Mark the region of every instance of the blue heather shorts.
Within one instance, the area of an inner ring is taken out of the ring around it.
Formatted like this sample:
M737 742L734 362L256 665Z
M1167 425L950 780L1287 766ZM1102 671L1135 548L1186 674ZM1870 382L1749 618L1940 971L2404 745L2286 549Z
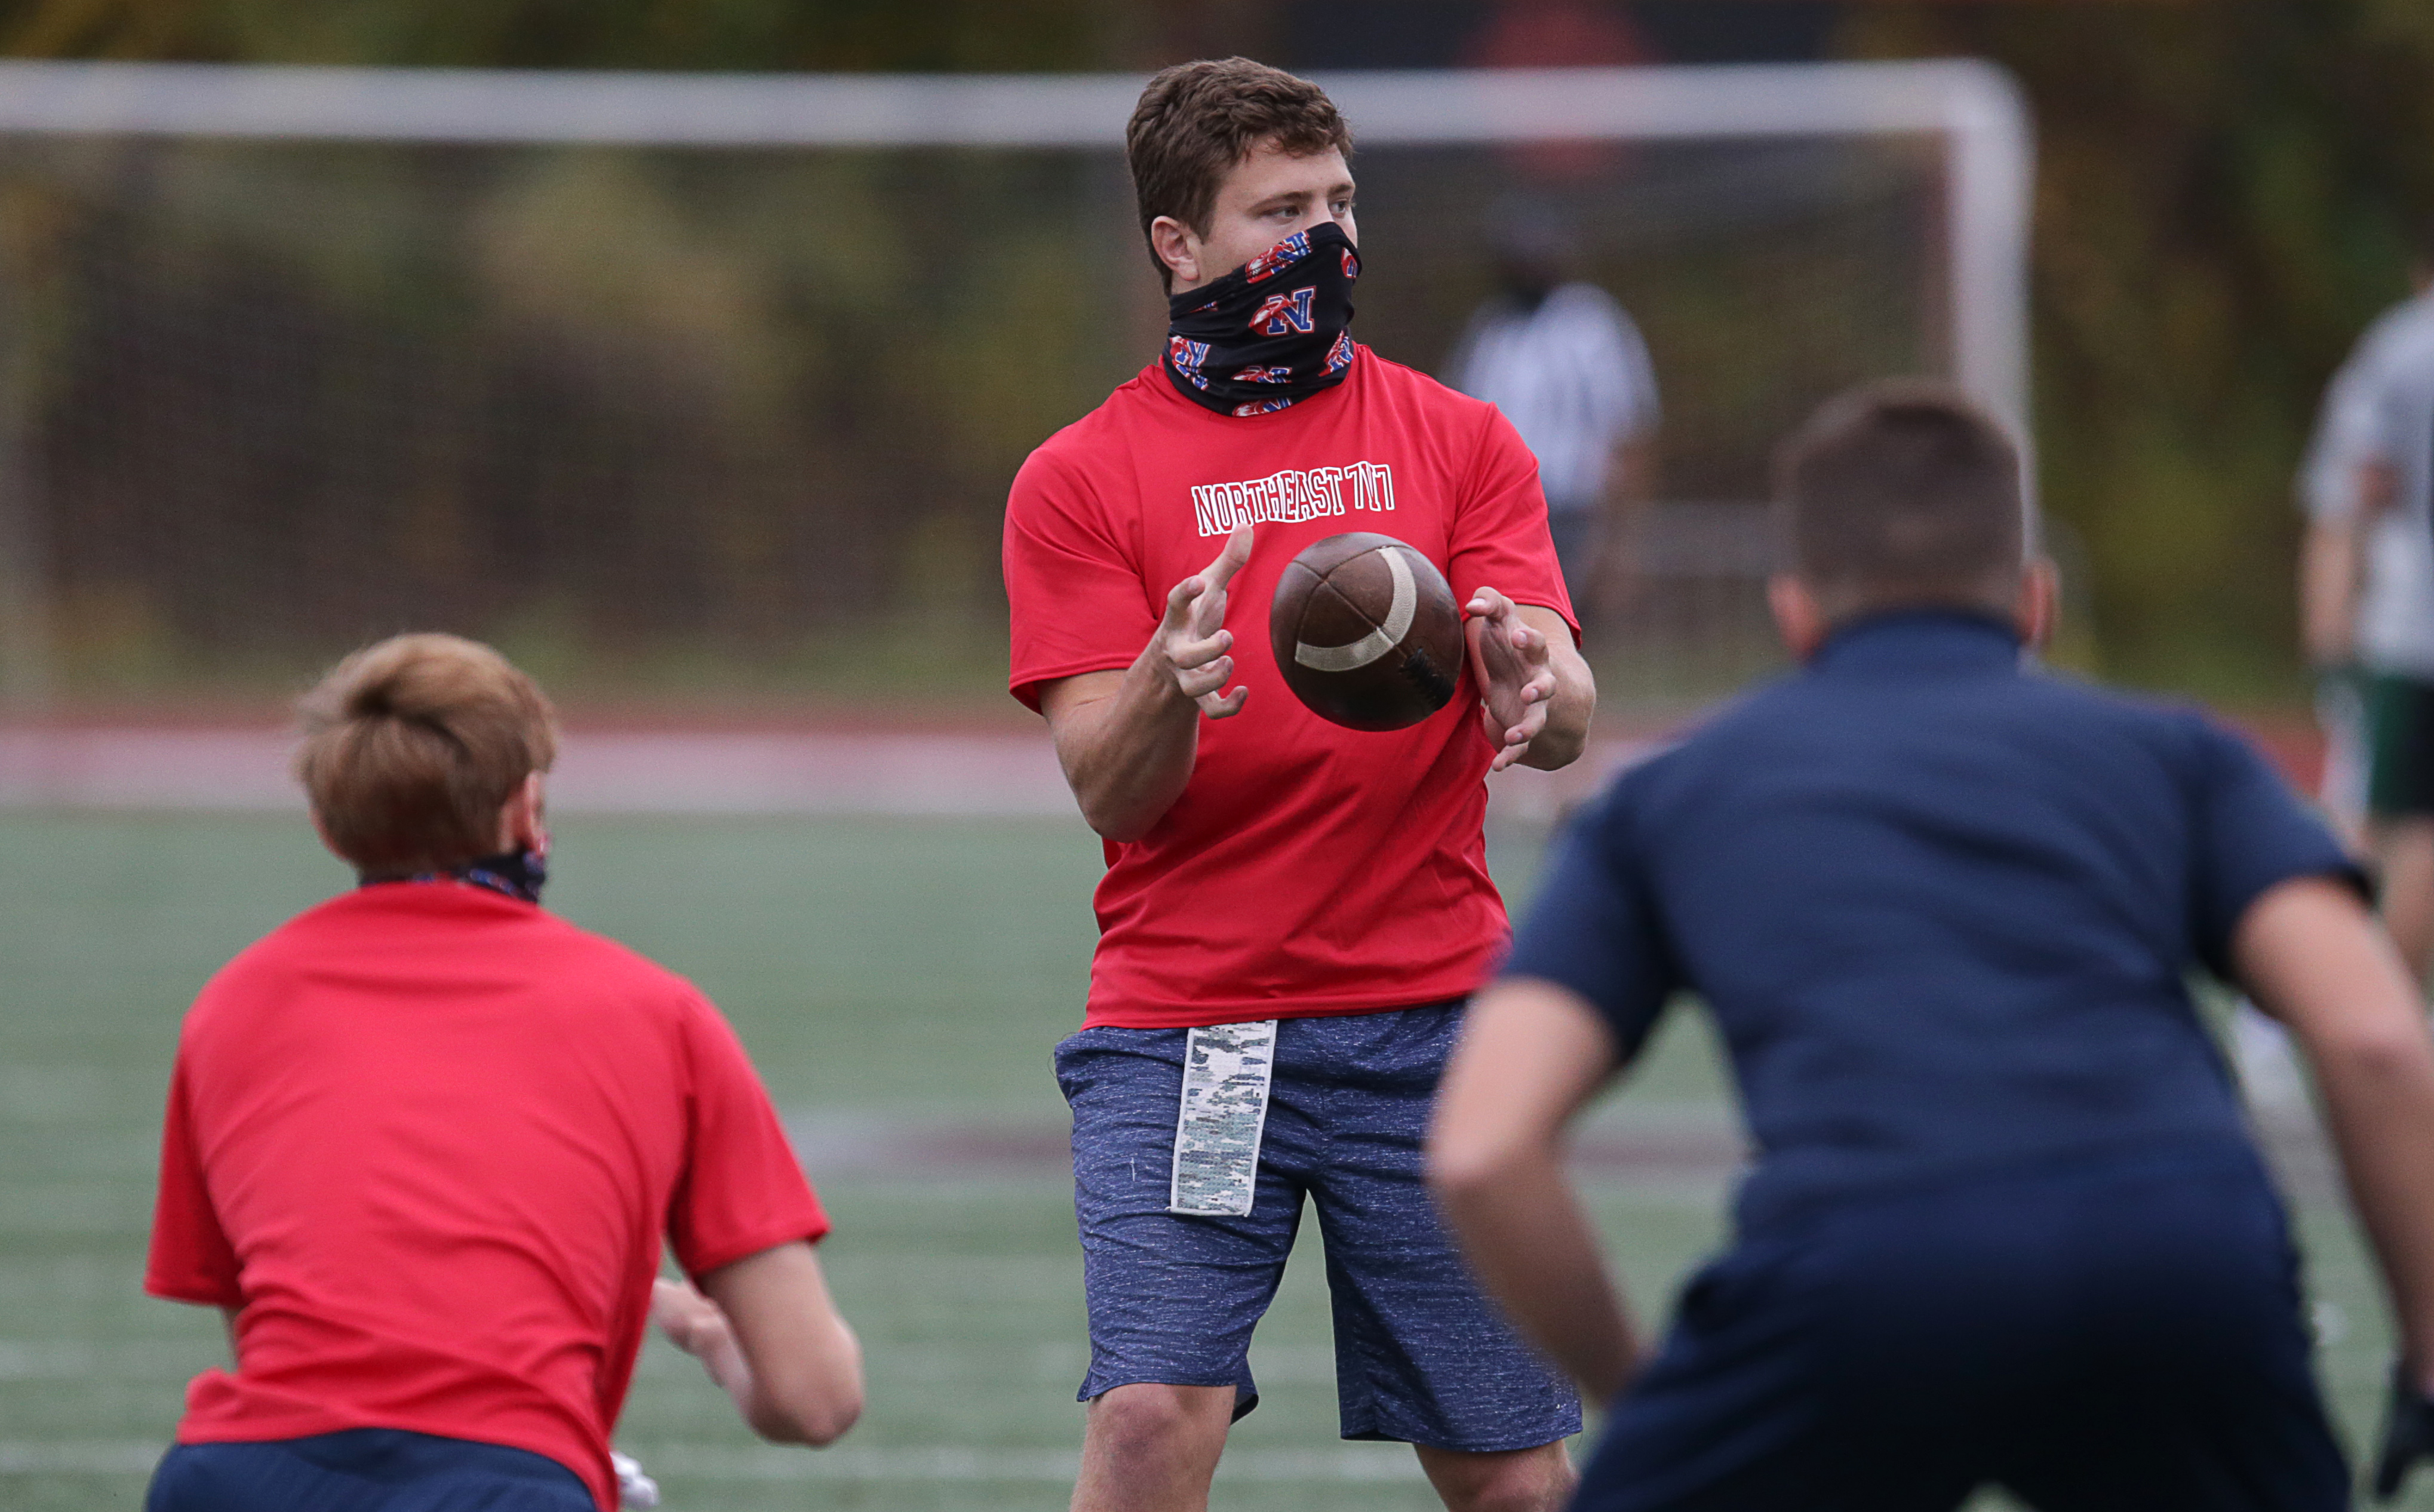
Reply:
M171 1448L153 1475L145 1512L420 1512L480 1508L484 1512L597 1512L590 1491L574 1471L540 1454L503 1446L381 1428L367 1428L285 1440L181 1444Z
M1283 1020L1277 1026L1273 1079L1249 1215L1193 1216L1168 1211L1188 1030L1091 1026L1061 1042L1054 1057L1058 1078L1073 1114L1072 1151L1092 1353L1081 1400L1131 1383L1234 1386L1239 1418L1259 1400L1246 1357L1252 1331L1273 1298L1309 1196L1324 1238L1333 1314L1342 1435L1480 1452L1530 1449L1573 1435L1582 1426L1578 1399L1479 1291L1435 1213L1422 1179L1422 1148L1433 1092L1461 1024L1460 1003L1363 1015Z

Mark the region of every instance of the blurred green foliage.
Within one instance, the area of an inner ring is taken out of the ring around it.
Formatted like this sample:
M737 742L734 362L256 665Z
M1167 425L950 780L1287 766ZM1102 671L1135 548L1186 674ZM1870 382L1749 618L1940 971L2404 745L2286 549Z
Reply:
M892 681L909 660L944 686L995 697L1004 642L995 548L1005 485L1029 450L1119 383L1155 335L1100 317L1072 243L1076 218L1122 227L1120 170L1066 153L780 154L212 142L11 142L0 154L0 205L26 212L1 248L9 289L40 289L27 381L59 684L83 696L277 688L369 637L425 623L493 639L576 695L765 682L850 695L835 675L840 632L909 655L860 655Z
M2046 501L2084 540L2100 669L2116 678L2254 702L2290 699L2301 690L2292 629L2292 564L2298 532L2289 484L2323 383L2373 315L2404 294L2413 235L2434 206L2434 9L2423 0L2122 0L2101 4L1884 0L1846 6L1836 46L1848 58L1983 55L2014 70L2031 97L2041 142L2034 277L2037 427ZM34 56L420 64L729 69L1066 70L1150 64L1274 39L1290 0L936 0L917 6L860 0L8 0L0 5L0 52Z
M2102 670L2112 677L2250 701L2291 697L2299 691L2292 587L2299 529L2290 485L2323 382L2374 315L2405 295L2413 238L2434 215L2434 9L2418 0L2192 0L2188 3L1855 7L1839 42L1852 57L1984 55L2014 70L2033 103L2040 151L2034 260L2036 411L2045 502L2086 541Z
M1018 71L1091 67L1106 36L1117 0L15 0L0 7L0 51L15 56L340 64L733 70L879 70Z

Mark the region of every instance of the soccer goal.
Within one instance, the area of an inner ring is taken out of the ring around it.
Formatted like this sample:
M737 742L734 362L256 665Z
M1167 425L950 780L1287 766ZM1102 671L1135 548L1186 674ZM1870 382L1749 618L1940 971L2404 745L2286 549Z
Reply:
M351 644L403 627L442 627L496 640L572 698L957 697L993 684L1003 646L995 542L1006 483L1028 449L1134 372L1157 350L1163 309L1133 224L1120 135L1140 80L1130 77L698 77L11 63L0 66L0 679L9 704L280 693ZM1332 75L1324 79L1355 129L1365 277L1355 335L1387 356L1435 371L1489 285L1489 223L1517 192L1557 207L1575 228L1584 273L1617 296L1646 335L1665 400L1656 502L1635 529L1640 580L1600 652L1611 696L1667 701L1709 696L1762 662L1760 494L1768 447L1821 396L1870 375L1945 374L2014 421L2027 410L2024 262L2031 151L2022 105L2003 74L1971 62Z

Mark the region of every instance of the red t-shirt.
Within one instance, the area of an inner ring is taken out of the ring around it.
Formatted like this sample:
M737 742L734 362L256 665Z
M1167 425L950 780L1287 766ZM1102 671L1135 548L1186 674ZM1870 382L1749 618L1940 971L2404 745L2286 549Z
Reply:
M1287 688L1268 648L1268 607L1284 566L1308 544L1344 531L1382 532L1414 546L1445 573L1459 603L1483 585L1571 617L1532 455L1498 410L1361 348L1346 382L1277 413L1223 416L1183 399L1154 365L1032 454L1012 487L1003 539L1015 696L1037 710L1042 685L1075 674L1129 667L1151 639L1172 586L1213 561L1237 520L1255 522L1254 554L1228 589L1237 683L1251 690L1239 715L1201 723L1195 767L1182 797L1140 841L1108 844L1087 1022L1157 1028L1384 1010L1461 997L1483 979L1509 929L1483 859L1484 777L1493 756L1468 673L1448 706L1417 726L1387 733L1350 731L1311 713Z
M790 1241L820 1238L829 1227L741 1045L714 1007L682 978L533 906L467 884L387 883L353 891L306 912L247 950L209 983L185 1021L166 1113L161 1181L146 1290L164 1297L237 1309L238 1370L209 1370L191 1383L180 1442L279 1440L367 1426L401 1429L526 1449L581 1474L604 1510L618 1505L608 1445L643 1333L663 1232L694 1276Z

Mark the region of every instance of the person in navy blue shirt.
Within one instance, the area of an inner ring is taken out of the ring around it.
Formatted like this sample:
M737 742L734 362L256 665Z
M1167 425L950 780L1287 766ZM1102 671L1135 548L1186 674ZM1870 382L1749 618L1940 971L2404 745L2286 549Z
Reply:
M2187 983L2196 967L2238 985L2289 1027L2310 1059L2351 1187L2388 1280L2403 1347L2392 1479L2406 1469L2434 1373L2434 1039L2347 855L2249 747L2195 713L2101 693L2041 671L2029 657L2054 613L2050 567L2029 559L2016 451L1997 426L1948 389L1900 382L1834 401L1784 448L1776 495L1791 570L1770 585L1775 618L1803 667L1622 776L1571 828L1500 981L1478 1001L1442 1089L1431 1144L1431 1182L1474 1266L1520 1326L1612 1414L1575 1507L1602 1512L1930 1512L1995 1483L2042 1509L2332 1511L2348 1505L2348 1471L2316 1392L2290 1236ZM1567 1124L1686 992L1703 999L1726 1041L1756 1154L1737 1198L1735 1243L1688 1285L1663 1347L1645 1359L1560 1166Z

